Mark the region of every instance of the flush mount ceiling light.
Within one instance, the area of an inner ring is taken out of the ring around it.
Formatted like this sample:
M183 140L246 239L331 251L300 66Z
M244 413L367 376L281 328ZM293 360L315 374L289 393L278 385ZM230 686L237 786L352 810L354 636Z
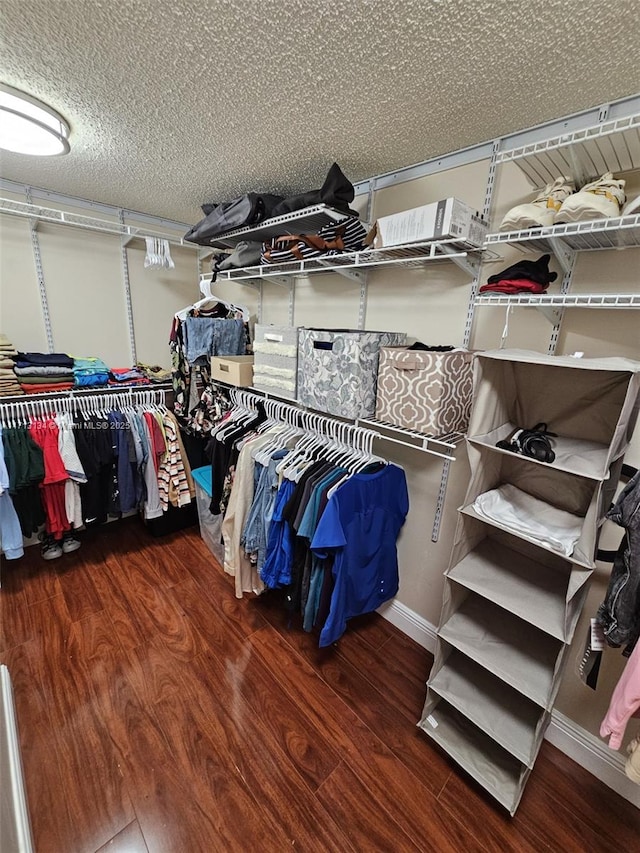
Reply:
M59 114L42 102L10 86L0 83L0 148L18 153L39 156L49 156L69 153L70 147L68 141L69 125Z

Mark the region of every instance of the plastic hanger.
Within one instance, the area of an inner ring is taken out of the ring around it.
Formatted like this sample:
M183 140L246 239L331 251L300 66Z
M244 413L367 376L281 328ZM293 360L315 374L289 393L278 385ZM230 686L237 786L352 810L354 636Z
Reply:
M213 294L211 290L211 281L208 279L201 278L199 285L203 298L179 311L174 315L178 320L184 321L191 310L207 307L212 307L214 304L219 303L232 310L241 312L244 321L248 322L250 318L250 313L248 308L244 306L239 306L229 302Z
M303 430L307 430L306 431L287 456L276 467L276 472L280 475L287 476L287 472L300 462L306 457L307 451L317 438L317 434L312 432L313 415L310 413L303 413Z

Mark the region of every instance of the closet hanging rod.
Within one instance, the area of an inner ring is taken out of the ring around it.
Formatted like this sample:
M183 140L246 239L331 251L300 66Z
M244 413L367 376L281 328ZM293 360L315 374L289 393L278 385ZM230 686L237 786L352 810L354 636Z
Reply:
M7 427L15 426L22 419L40 418L44 419L53 414L60 414L82 412L88 413L108 409L112 411L126 409L136 406L147 407L156 407L165 405L164 392L156 389L155 391L139 391L132 395L121 392L110 396L90 396L79 398L68 397L60 399L30 399L19 402L0 404L0 425Z
M320 418L324 417L337 423L364 429L360 424L366 424L366 431L372 434L377 439L431 455L449 462L456 461L455 453L458 445L465 437L460 433L453 433L442 436L432 436L380 421L365 419L356 420L355 424L337 419L328 418L303 407L299 404L286 403L277 393L267 392L260 389L241 389L216 379L214 383L228 389L233 397L236 392L250 393L256 398L264 402L268 400L282 402L294 411L307 413ZM387 434L390 432L396 433L398 437Z
M405 430L401 431L406 437L420 439L420 444L413 443L405 438L398 438L381 433L375 430L360 426L358 422L353 423L329 417L278 399L270 398L249 390L230 387L230 393L232 404L254 410L256 402L262 403L268 416L279 418L302 428L362 449L367 448L369 453L375 439L427 453L447 461L455 461L454 453L457 442L461 436L451 436L449 442Z
M26 413L40 411L48 405L55 409L57 404L61 404L60 408L78 408L81 403L103 406L107 403L113 403L129 405L142 405L146 403L161 405L165 404L167 391L172 387L164 384L153 387L148 386L140 387L97 389L80 389L68 391L16 396L0 399L0 414L13 411L22 411Z
M313 432L358 448L368 447L379 435L373 431L351 423L306 410L280 400L264 397L251 391L243 389L231 388L230 396L233 404L240 407L255 409L258 401L264 406L267 416L284 421L307 431Z

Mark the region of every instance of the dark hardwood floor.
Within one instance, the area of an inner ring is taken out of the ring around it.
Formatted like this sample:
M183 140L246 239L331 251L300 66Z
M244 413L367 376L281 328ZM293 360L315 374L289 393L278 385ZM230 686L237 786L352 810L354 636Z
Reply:
M331 649L319 650L316 637L288 624L278 593L241 601L194 528L156 540L133 518L84 535L82 550L46 564L32 547L23 560L3 565L0 632L0 659L8 665L13 682L29 805L37 853L213 853L217 851L367 851L563 851L631 851L640 849L640 812L546 742L515 818L511 819L416 728L432 656L376 614L351 621L347 634Z

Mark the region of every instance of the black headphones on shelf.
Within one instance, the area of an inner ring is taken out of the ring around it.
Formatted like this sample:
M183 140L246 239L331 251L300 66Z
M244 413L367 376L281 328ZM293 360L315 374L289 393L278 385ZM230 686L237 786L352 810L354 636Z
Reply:
M540 422L531 429L516 429L507 439L496 442L497 447L514 453L518 453L544 463L552 463L555 459L555 454L551 446L551 438L557 437L557 434L548 431L546 423Z

